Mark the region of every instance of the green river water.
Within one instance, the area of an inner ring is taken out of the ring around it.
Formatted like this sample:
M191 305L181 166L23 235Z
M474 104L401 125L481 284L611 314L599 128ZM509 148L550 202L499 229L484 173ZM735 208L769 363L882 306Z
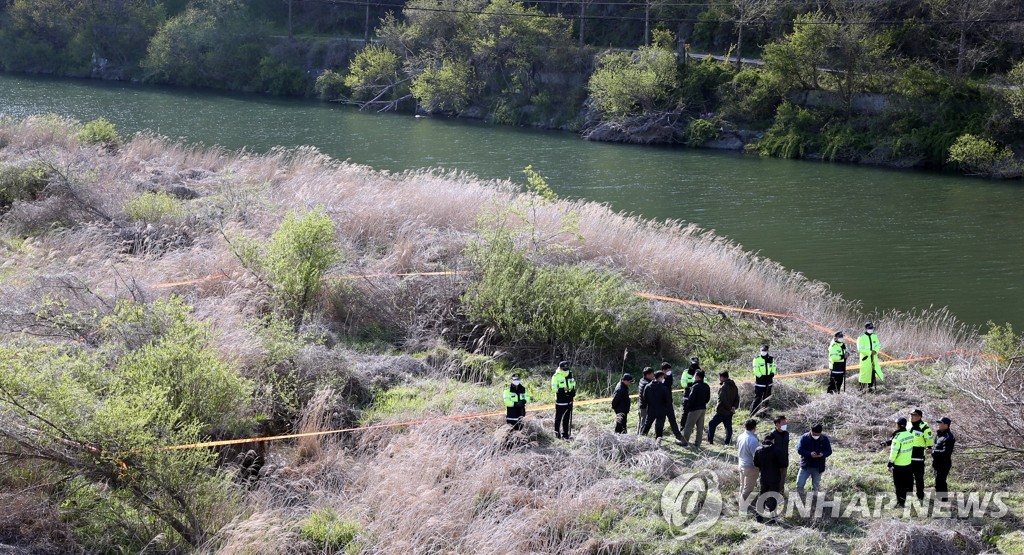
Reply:
M324 103L187 90L0 74L0 114L16 117L51 112L86 120L102 116L114 122L123 133L146 130L192 142L261 151L274 146L312 145L334 157L389 170L440 167L463 170L485 177L523 181L522 168L531 163L560 195L606 202L616 209L655 219L677 219L697 223L831 287L847 298L859 300L866 311L948 306L965 323L980 325L989 320L1024 325L1024 188L1018 183L993 182L949 175L813 162L767 159L713 151L588 143L569 133L542 132L460 121L389 114L371 114Z

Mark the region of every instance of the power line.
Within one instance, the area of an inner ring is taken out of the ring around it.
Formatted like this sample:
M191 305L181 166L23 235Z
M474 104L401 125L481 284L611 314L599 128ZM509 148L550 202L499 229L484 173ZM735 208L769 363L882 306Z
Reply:
M875 26L902 25L909 22L927 25L950 24L973 24L982 23L1001 24L1020 23L1024 22L1024 17L1013 17L1011 18L989 18L970 20L948 20L889 19L800 21L797 25L866 25ZM403 4L392 4L375 2L374 7L396 8L401 10L474 15L486 15L506 17L556 18L570 21L579 20L579 15L563 15L538 12L499 12L484 10L473 10L446 8L413 7ZM731 19L714 20L691 18L632 17L626 16L594 15L584 15L582 19L593 20L638 21L655 20L659 22L688 23L731 23L735 21ZM333 4L349 5L363 7L367 5L367 1L351 0L313 0ZM666 6L674 7L688 4L659 4L659 7ZM644 4L630 4L640 8Z

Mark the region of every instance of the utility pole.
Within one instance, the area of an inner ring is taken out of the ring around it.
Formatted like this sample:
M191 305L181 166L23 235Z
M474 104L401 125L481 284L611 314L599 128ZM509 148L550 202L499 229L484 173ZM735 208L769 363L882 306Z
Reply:
M369 42L370 26L370 5L369 0L366 0L365 5L364 35L364 46L368 46Z

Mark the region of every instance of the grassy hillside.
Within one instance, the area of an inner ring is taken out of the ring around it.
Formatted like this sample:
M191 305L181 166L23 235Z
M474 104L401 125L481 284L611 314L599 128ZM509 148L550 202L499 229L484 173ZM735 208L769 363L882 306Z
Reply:
M783 375L822 368L827 335L797 320L698 309L639 298L639 291L777 311L852 333L864 318L826 288L685 222L647 222L593 203L555 199L538 173L526 171L526 187L429 170L394 175L335 161L308 148L260 155L194 148L151 136L120 137L107 125L42 118L0 122L0 491L0 541L17 553L695 553L1020 553L1021 466L1020 363L963 355L889 368L880 393L827 396L822 376L778 380L773 411L787 414L794 437L822 421L836 448L823 482L828 497L891 490L882 447L894 418L920 407L928 418L953 415L959 442L950 486L959 491L1012 491L1006 518L929 519L882 508L878 518L785 518L772 526L758 523L727 502L724 516L712 529L681 543L661 515L661 492L672 478L697 468L715 472L728 502L738 489L735 448L718 444L696 450L612 432L612 413L605 402L577 407L574 442L553 439L551 411L532 412L522 433L508 433L501 417L440 420L436 417L501 411L500 388L513 370L521 371L538 404L554 401L548 387L553 360L573 360L583 400L608 397L622 371L698 355L710 375L727 368L739 382L750 378L749 362L760 342L771 342ZM1018 354L1020 339L1006 326L981 337L941 314L874 315L887 351L900 358L959 349L1002 356ZM160 449L181 443L423 421L430 421L278 442L178 451ZM256 476L248 476L241 459L251 447L266 460ZM457 271L432 277L394 274ZM795 487L795 453L788 488Z

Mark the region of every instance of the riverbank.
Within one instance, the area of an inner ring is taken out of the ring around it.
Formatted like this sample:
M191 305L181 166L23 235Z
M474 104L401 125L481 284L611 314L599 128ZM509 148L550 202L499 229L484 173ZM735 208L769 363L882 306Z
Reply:
M714 473L726 500L736 495L734 447L715 445L692 449L613 433L606 400L620 373L698 355L709 374L728 369L739 383L750 380L750 360L760 343L771 342L782 376L820 368L828 334L789 320L642 300L634 293L653 292L784 312L855 333L864 317L824 287L692 226L644 221L593 203L556 199L539 175L528 174L526 194L515 183L426 171L389 174L332 159L308 148L259 155L181 146L143 134L123 140L102 124L79 124L48 117L0 124L0 176L11 199L0 210L0 296L0 435L0 499L10 510L0 517L0 541L36 553L157 549L207 553L404 553L408 552L665 553L677 551L900 554L924 541L928 552L979 553L986 545L1013 554L1020 544L1018 509L1024 502L1012 456L997 458L968 448L988 437L1019 438L964 392L973 391L1001 410L1013 402L983 378L999 368L980 357L890 365L878 395L824 395L822 377L778 379L772 411L789 415L791 435L823 421L836 451L824 480L827 497L866 493L878 515L818 519L786 515L783 528L758 523L730 507L710 531L680 543L661 515L661 492L673 478L697 470ZM951 413L965 440L958 448L952 486L959 491L1008 490L1009 516L959 519L908 517L873 500L890 489L883 450L875 446L910 408L922 408L929 419ZM502 410L499 392L513 371L520 371L536 406L550 402L551 360L570 359L580 388L571 444L553 438L550 411L531 412L523 432L509 434L499 416L465 417ZM985 338L966 334L953 321L892 317L875 320L887 351L898 357L959 347L1002 356L1020 340L1004 330ZM360 431L217 450L160 451L161 447L195 441L341 428ZM257 470L242 456L250 446L263 458Z

